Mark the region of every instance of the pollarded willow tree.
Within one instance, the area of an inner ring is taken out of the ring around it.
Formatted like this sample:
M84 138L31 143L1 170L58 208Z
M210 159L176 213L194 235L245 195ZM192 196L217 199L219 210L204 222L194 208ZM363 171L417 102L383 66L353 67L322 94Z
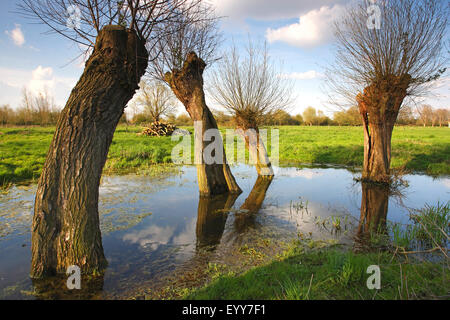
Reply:
M242 193L229 167L220 134L216 134L209 142L204 133L211 130L219 133L217 123L205 100L204 83L203 74L208 65L217 60L216 51L221 39L217 24L218 20L214 15L214 9L210 6L204 5L190 11L186 19L197 21L197 23L189 24L182 21L178 24L167 24L166 28L169 32L164 37L160 38L157 44L153 49L158 53L158 58L150 65L149 74L154 78L167 84L183 105L195 124L195 163L197 167L199 189L201 196L210 196L228 193ZM207 157L211 155L213 159L208 161ZM212 19L199 19L206 16ZM210 149L216 154L209 154Z
M249 41L243 59L235 46L230 51L225 53L214 73L210 93L215 101L232 115L238 132L244 140L252 160L255 164L259 176L273 177L274 173L264 144L260 136L259 127L269 116L277 111L285 109L292 103L290 82L283 78L281 72L270 59L266 44L262 47L256 47Z
M147 69L150 49L166 31L164 27L171 23L193 23L185 18L190 10L201 4L201 0L128 0L124 1L108 0L22 0L19 9L24 15L48 26L50 30L93 50L85 65L84 71L72 92L58 122L37 188L32 230L32 251L31 278L37 278L58 273L65 273L68 266L78 265L85 275L103 271L107 263L103 250L99 225L98 204L100 179L114 132L127 104L138 88L139 81Z
M449 4L439 0L399 0L377 1L374 5L372 1L364 0L346 10L336 23L337 53L336 63L327 72L329 82L334 92L344 98L351 104L358 103L364 129L364 155L363 180L390 184L391 137L401 107L406 98L422 96L428 92L433 81L439 78L444 72L444 42L449 12ZM367 12L375 12L375 16L369 16Z

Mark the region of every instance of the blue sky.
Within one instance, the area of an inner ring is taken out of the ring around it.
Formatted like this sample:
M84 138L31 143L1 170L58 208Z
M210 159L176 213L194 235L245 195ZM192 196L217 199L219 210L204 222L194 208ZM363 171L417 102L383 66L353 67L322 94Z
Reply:
M324 68L333 62L331 20L336 18L349 0L208 0L216 7L219 14L226 17L221 24L225 39L224 49L233 41L239 46L246 42L249 35L253 40L268 41L271 56L277 61L282 62L285 74L289 75L293 82L296 100L289 113L296 114L301 112L309 105L328 113L332 110L326 108L327 97L323 88L323 78ZM17 0L0 0L2 5L0 16L0 104L9 104L16 108L20 103L22 87L26 87L35 92L46 88L55 98L56 103L62 107L83 70L82 57L77 58L81 52L77 46L64 38L54 34L43 34L47 29L44 25L34 24L15 13ZM424 101L436 107L450 108L450 82L448 76L444 79L438 82L436 93L441 96Z

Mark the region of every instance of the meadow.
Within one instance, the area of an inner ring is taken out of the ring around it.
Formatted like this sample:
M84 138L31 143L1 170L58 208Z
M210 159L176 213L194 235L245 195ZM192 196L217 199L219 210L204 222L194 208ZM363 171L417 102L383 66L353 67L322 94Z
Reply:
M276 128L280 130L280 149L279 153L281 165L296 165L303 164L326 165L340 165L352 167L361 167L363 159L363 135L361 127L331 127L281 126ZM29 183L36 182L40 175L55 128L51 127L2 127L0 131L0 186L5 186L16 183ZM394 130L392 142L392 168L401 169L405 171L425 173L431 175L445 175L450 174L450 128L399 127ZM127 172L139 172L151 170L153 164L170 164L172 148L179 142L171 141L171 137L147 137L138 135L143 127L120 125L115 133L104 172L106 174L119 174ZM193 128L188 128L192 132Z

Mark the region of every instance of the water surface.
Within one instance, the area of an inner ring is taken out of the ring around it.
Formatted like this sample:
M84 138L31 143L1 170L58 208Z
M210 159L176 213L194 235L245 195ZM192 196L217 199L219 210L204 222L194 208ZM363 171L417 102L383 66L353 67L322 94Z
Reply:
M361 186L353 180L360 174L337 168L277 168L274 180L257 179L255 168L243 165L231 169L243 191L240 196L226 195L211 199L199 197L195 167L184 167L177 173L155 177L133 175L104 177L101 184L99 207L104 251L110 265L100 283L96 283L94 292L87 298L128 298L166 287L173 278L184 279L199 277L214 265L231 265L241 263L246 256L254 257L248 249L257 248L268 258L280 252L281 245L299 237L337 241L350 245L354 242L355 235L364 231L366 218L372 216L383 216L390 221L405 224L409 223L409 210L421 208L426 204L446 203L450 198L450 179L446 177L436 179L423 175L411 175L404 177L409 185L402 189L402 198ZM28 277L30 265L30 230L36 186L24 187L13 187L9 193L0 195L0 299L34 299L41 284L32 282ZM338 217L342 223L340 230L333 229L333 222ZM53 298L65 298L55 291Z

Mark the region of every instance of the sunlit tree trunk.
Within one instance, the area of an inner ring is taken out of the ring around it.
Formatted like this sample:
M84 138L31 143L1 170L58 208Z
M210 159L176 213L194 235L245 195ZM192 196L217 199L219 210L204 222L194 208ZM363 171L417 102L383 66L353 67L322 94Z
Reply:
M205 62L194 53L190 53L187 58L181 70L173 70L173 72L165 74L165 79L178 99L182 102L193 121L201 124L201 126L196 126L195 138L197 143L201 147L195 157L201 163L197 163L197 171L200 194L205 196L222 194L227 192L240 193L241 191L234 178L227 162L224 150L221 163L210 164L206 163L203 155L206 148L212 143L218 143L214 141L204 141L204 132L210 129L218 129L216 121L205 101L205 96L203 86L203 72L206 66ZM223 143L220 137L220 147L223 151Z
M236 125L238 134L244 139L246 148L249 152L250 158L255 165L256 171L257 169L258 176L270 178L270 179L274 176L274 172L268 155L267 150L261 138L258 126L254 124L249 124L248 120L244 117L240 117L236 116Z
M73 90L59 120L38 185L36 197L32 231L32 251L31 278L37 278L57 273L65 273L68 266L75 265L79 266L84 274L93 274L103 271L107 264L103 250L99 223L98 204L100 179L114 132L128 102L133 96L138 87L139 80L146 70L148 62L148 55L144 42L139 39L134 31L129 31L119 26L106 26L98 35L94 50L86 64L85 69L79 81Z
M357 98L364 129L364 151L363 180L384 183L390 183L391 142L393 130L403 101L407 94L407 89L412 79L407 75L402 77L392 77L392 79L384 80L367 87L363 94L359 94Z

